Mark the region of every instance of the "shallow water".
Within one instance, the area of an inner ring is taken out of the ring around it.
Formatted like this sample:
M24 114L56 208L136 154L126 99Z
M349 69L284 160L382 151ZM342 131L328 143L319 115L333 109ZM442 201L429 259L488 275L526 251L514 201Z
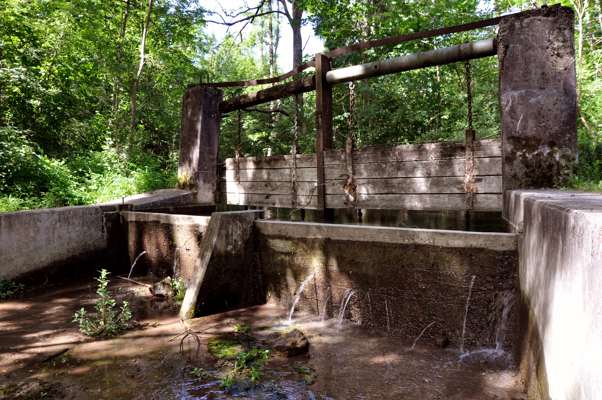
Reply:
M67 323L56 327L57 337L52 339L53 326L44 323L20 325L20 334L34 339L27 346L44 349L50 339L54 345L68 333L69 340L60 340L61 345L69 346L68 353L50 362L31 361L25 368L13 369L2 377L6 381L17 384L34 380L55 386L53 398L70 399L282 399L419 399L462 399L497 400L525 398L516 373L509 365L507 355L485 349L462 355L458 350L424 346L418 341L412 349L414 338L407 340L388 335L385 331L367 329L345 320L341 323L335 318L323 321L322 317L296 312L292 325L287 322L288 311L271 304L194 319L186 327L173 315L146 315L144 321L147 326L113 339L87 342L77 334L75 327ZM304 332L310 342L309 354L292 358L274 355L265 366L262 379L257 385L241 384L226 390L221 387L218 376L203 380L189 374L192 367L201 367L211 372L217 371L216 361L207 351L207 341L217 336L234 332L236 325L247 324L252 335L260 341L276 333L297 328ZM66 319L81 301L82 290L64 291L56 298L65 309ZM42 316L58 303L50 301L46 295L36 302L33 298L22 302L26 305L36 304L37 310ZM17 324L19 302L7 304L2 317L6 324ZM14 346L17 353L23 345L6 341L1 356L8 356ZM181 344L180 339L186 329L196 333Z

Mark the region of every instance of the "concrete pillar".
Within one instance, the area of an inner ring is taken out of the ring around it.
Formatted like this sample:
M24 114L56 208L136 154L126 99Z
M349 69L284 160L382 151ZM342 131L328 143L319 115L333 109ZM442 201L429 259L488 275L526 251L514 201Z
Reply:
M183 97L182 106L182 123L180 143L180 155L178 171L178 183L180 187L193 189L197 190L197 202L204 204L215 204L218 180L217 173L217 168L220 122L219 104L222 99L222 91L214 88L198 86L188 89Z
M530 13L502 19L499 26L498 41L499 79L503 152L503 186L505 190L523 188L540 188L558 186L570 175L577 151L576 118L577 106L575 56L573 37L573 11L565 7L554 6L541 8Z

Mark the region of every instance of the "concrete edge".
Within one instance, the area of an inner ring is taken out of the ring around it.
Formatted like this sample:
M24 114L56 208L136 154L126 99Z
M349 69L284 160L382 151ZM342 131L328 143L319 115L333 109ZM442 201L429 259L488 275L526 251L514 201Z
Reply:
M524 228L524 223L525 209L528 204L543 207L555 209L566 213L575 214L581 214L590 218L602 218L602 193L583 192L552 190L515 190L513 191L507 191L504 196L503 218L508 222L515 232L523 232Z
M206 228L212 218L208 216L198 216L179 214L156 213L152 212L123 211L119 213L126 222L156 222L164 224L181 225L199 225Z
M317 238L334 240L402 244L425 245L444 247L469 248L480 248L498 251L517 251L518 235L511 233L475 232L461 231L406 228L384 227L357 225L333 224L259 220L254 222L261 234L268 236L281 236L291 238Z

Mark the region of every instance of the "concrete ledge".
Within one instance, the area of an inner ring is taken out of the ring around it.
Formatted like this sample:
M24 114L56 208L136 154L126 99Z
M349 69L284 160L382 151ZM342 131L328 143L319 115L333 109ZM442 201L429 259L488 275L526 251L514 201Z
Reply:
M172 206L180 204L186 204L195 203L195 192L187 190L177 189L160 189L154 191L128 196L121 199L117 199L98 205L105 211L112 211L124 205L128 205L132 210L141 210L167 206Z
M598 214L602 214L602 194L598 193L552 190L517 190L513 191L507 191L504 196L503 218L509 223L516 232L523 232L524 228L525 208L527 203L533 204L537 203L546 207L552 208L570 213L581 213L592 217Z
M107 249L107 233L105 227L105 221L102 209L96 206L83 206L33 210L0 214L0 278L7 279L13 279L32 272L55 266L66 261L92 255ZM89 265L95 269L99 265Z
M201 216L183 215L147 212L131 212L125 211L120 213L125 222L154 222L166 224L181 225L189 225L208 226L211 217L207 216Z
M522 327L521 369L529 392L529 399L561 399L582 400L599 399L602 391L599 368L602 363L602 280L602 194L576 192L520 190L507 193L506 198L505 216L517 230L523 232L519 249L519 273L523 322Z
M423 245L460 248L480 248L498 251L513 251L517 249L517 235L509 233L473 232L442 230L386 227L315 223L276 221L267 221L262 220L254 222L261 234L268 236L285 236L291 238L310 238L327 239L347 241Z

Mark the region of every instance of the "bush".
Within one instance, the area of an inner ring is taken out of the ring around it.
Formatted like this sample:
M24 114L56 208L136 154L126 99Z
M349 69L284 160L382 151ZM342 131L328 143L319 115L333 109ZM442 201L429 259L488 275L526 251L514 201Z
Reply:
M83 307L73 315L73 322L78 323L80 331L87 336L98 337L96 336L109 337L114 336L128 328L128 324L132 317L128 304L125 300L118 309L116 300L112 298L108 290L108 285L109 281L108 277L109 273L106 269L101 269L99 278L95 278L98 282L97 294L100 296L95 305L96 314L89 316Z
M0 279L0 300L8 299L16 296L20 294L24 289L23 285L10 280Z

